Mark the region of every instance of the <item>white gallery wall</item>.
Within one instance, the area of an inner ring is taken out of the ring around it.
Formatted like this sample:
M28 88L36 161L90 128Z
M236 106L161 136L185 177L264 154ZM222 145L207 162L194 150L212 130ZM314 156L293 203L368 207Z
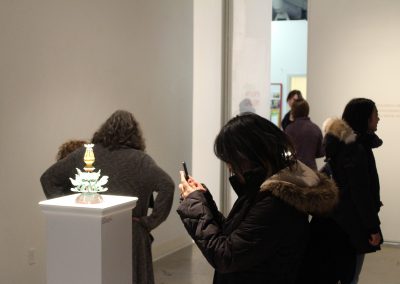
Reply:
M63 1L42 0L0 1L0 130L1 134L0 155L1 172L0 225L0 283L15 284L26 283L45 284L45 222L37 203L45 198L38 180L43 171L55 161L55 155L60 144L71 138L90 138L98 126L116 109L125 109L133 112L141 124L146 140L148 153L178 182L180 162L185 159L191 164L192 130L193 33L193 1L184 0L144 1L117 0L113 1L97 0ZM188 244L190 240L176 214L177 201L173 206L170 217L154 233L156 241L153 245L155 258Z
M258 114L268 117L269 105L270 39L270 32L272 12L272 0L195 0L194 5L194 48L193 93L193 176L208 186L221 211L229 209L236 197L229 186L221 186L225 181L222 174L226 169L221 168L221 163L214 155L213 147L215 138L225 121L224 119L239 114L239 102L245 98L251 100ZM226 109L228 113L224 114L222 109ZM226 102L229 106L223 106Z
M223 42L224 0L194 0L193 43L193 120L192 147L192 168L188 167L190 172L194 178L207 185L211 192L217 204L220 204L221 163L214 154L213 147L214 140L220 129L222 121L221 106L222 106L223 64Z
M315 122L321 126L323 121L330 116L336 116L340 117L347 102L354 97L366 97L375 101L379 112L380 120L377 133L384 141L383 146L374 151L381 182L381 199L384 204L380 213L385 241L400 242L400 229L398 217L400 216L400 192L398 188L398 168L400 137L398 130L400 123L400 96L398 92L400 57L400 19L398 15L400 8L400 1L394 0L309 0L308 65L308 99L312 107L310 115Z
M230 114L232 117L240 113L240 108L239 106L244 99L250 100L254 112L264 117L269 118L269 100L271 35L272 5L272 0L236 0L232 1L232 37L230 75L231 110Z

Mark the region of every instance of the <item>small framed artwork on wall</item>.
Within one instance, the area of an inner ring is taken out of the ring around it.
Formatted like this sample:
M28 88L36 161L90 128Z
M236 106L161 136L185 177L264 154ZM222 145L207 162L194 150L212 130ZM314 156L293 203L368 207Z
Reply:
M282 93L283 87L281 83L271 83L270 90L270 121L272 122L279 127L281 127L282 105Z

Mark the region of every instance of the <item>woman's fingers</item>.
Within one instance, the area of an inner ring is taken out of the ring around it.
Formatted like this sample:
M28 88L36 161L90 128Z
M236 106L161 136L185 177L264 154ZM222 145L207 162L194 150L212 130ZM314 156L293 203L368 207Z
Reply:
M181 183L185 183L186 181L184 171L179 171L181 180Z
M185 176L184 171L179 171L181 180L179 187L181 194L181 198L185 198L192 192L196 190L201 190L205 191L205 190L202 184L198 182L193 178L190 175L188 180L185 179Z
M181 194L181 198L186 198L187 194L188 196L188 191L190 192L192 188L191 187L187 180L186 182L184 171L180 171L181 183L180 182L179 187Z

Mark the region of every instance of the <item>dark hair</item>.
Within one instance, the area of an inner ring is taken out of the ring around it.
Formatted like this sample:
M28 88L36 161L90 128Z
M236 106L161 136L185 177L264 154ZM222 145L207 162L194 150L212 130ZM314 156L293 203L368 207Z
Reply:
M79 140L75 139L77 140L70 140L62 144L59 148L56 156L56 160L58 161L64 158L71 153L77 149L84 146L84 144L87 144L88 142L84 140Z
M214 151L217 157L226 163L230 165L234 173L243 176L244 172L253 168L261 167L264 168L268 176L269 176L284 168L293 164L295 160L294 155L294 148L286 134L271 122L264 118L254 113L245 113L229 120L225 126L220 131L216 138L214 145Z
M92 143L96 144L100 144L110 149L118 149L124 147L124 146L144 151L145 149L145 144L139 124L135 119L132 113L122 110L116 110L94 134L92 139Z
M306 100L298 100L294 102L291 109L291 113L294 119L302 117L308 117L309 113L309 105Z
M295 90L297 89L290 91L287 96L287 100L286 100L287 102L292 98L297 95L298 96L298 100L302 100L303 98L302 94L300 90Z
M363 134L367 132L368 128L369 120L371 116L373 111L376 107L375 103L371 100L366 98L354 98L348 102L346 106L342 115L342 119L347 122L352 129L357 133Z

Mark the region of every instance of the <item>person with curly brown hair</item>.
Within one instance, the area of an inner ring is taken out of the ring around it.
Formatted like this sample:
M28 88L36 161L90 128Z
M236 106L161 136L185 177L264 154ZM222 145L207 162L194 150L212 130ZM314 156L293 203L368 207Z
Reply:
M168 174L158 166L154 160L145 152L145 142L139 124L132 114L128 111L118 110L112 114L94 134L91 142L95 145L93 149L96 158L94 166L100 170L103 175L109 176L108 187L108 194L139 197L136 206L132 212L133 284L149 284L154 283L152 260L151 245L153 239L150 232L163 222L169 215L173 200L174 190L174 183ZM82 147L60 160L45 171L40 180L45 194L47 198L59 197L70 193L71 185L68 177L74 177L76 168L83 168L84 164L83 159L85 148ZM157 193L153 209L148 216L148 211L154 191Z
M88 142L84 140L74 139L70 140L69 140L61 145L58 150L56 157L56 161L59 161L64 158L71 153L80 148L84 146L84 144L88 144Z

